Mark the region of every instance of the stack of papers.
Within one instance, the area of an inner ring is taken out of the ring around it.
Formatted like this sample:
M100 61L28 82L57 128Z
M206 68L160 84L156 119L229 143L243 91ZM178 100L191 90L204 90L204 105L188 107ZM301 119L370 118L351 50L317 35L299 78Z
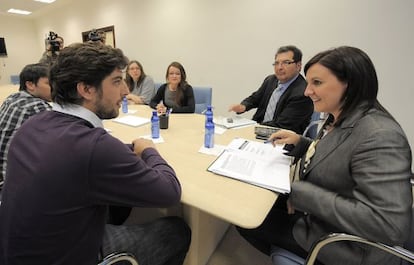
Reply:
M282 145L273 146L272 144L265 144L261 142L252 141L240 138L237 138L232 141L215 161L209 166L207 170L214 173L242 181L274 191L281 193L290 193L290 168L291 158L285 155Z
M150 122L150 119L148 118L144 118L131 115L127 115L125 116L113 119L113 121L131 126L136 127L146 124Z
M256 121L249 119L248 119L238 116L234 117L214 117L213 121L216 125L224 127L228 129L237 127L244 126L252 125L256 124Z

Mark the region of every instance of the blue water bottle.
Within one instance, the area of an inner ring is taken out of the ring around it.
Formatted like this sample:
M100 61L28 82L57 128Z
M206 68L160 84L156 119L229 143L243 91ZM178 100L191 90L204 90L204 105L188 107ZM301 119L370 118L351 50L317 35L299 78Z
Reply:
M153 139L158 139L160 134L159 118L156 110L154 110L152 114L151 121L151 135Z
M124 113L128 113L128 101L126 97L124 96L122 100L122 112Z
M214 129L215 127L213 121L213 117L211 116L209 117L207 117L207 121L205 124L205 129L204 146L207 148L213 148L214 146Z

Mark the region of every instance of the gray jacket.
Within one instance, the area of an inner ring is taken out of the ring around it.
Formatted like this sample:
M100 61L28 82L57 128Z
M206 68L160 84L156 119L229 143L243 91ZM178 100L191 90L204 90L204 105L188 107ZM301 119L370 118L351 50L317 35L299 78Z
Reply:
M403 245L410 232L411 209L412 203L412 191L410 181L412 160L410 147L402 128L387 114L374 108L364 114L358 110L344 121L340 126L335 128L319 141L316 147L316 152L306 170L301 169L301 180L293 183L290 197L295 209L305 212L305 216L296 223L293 229L294 239L307 251L317 239L331 232L343 232L361 236L369 239L394 245ZM324 264L365 264L382 264L386 265L399 264L398 260L382 252L360 244L339 242L331 244L323 249L318 257ZM304 152L309 144L309 140L303 138L293 151L297 155Z

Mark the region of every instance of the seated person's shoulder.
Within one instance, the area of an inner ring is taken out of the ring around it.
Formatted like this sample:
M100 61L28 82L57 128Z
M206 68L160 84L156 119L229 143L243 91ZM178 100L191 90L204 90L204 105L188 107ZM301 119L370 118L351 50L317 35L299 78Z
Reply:
M276 74L271 74L267 76L266 76L264 80L264 82L278 81L277 80L277 79L275 75Z
M151 82L154 83L154 81L152 77L147 75L146 74L145 79L147 82Z

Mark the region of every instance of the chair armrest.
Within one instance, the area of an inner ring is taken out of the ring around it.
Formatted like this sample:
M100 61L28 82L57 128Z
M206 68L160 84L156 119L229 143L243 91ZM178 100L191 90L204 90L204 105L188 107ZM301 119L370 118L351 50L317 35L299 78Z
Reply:
M381 243L374 242L360 237L352 235L339 233L333 233L326 236L321 238L321 239L314 243L309 252L310 253L307 258L305 264L309 265L313 265L320 250L325 246L330 243L340 241L348 241L357 242L373 246L403 259L412 263L414 263L414 253L401 247L397 246L389 246L385 244Z
M120 261L127 261L132 265L139 265L137 261L133 255L132 254L121 252L123 253L113 253L105 257L98 265L108 265L115 264Z

